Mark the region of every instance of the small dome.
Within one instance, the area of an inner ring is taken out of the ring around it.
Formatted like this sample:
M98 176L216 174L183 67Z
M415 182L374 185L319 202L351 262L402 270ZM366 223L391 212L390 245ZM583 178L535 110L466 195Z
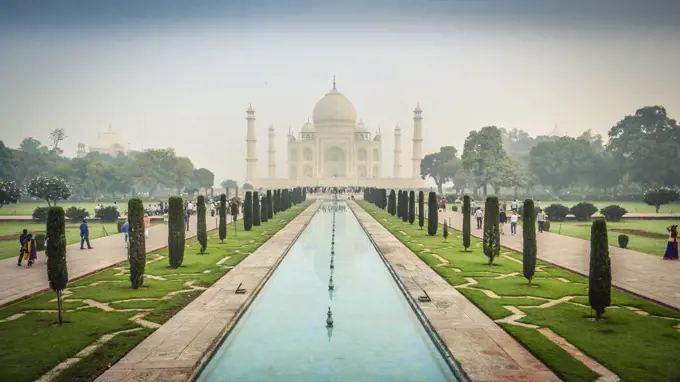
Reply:
M90 151L104 153L102 154L116 155L119 153L125 153L127 144L124 138L120 135L116 133L110 129L104 133L99 135L97 139L96 139L88 145Z
M302 126L301 132L306 133L310 133L315 132L315 128L313 124L308 121Z
M320 125L338 123L354 125L356 124L357 114L354 105L341 93L334 87L331 91L326 94L322 99L318 101L313 111L313 118L314 124L318 127Z
M357 124L356 129L357 132L365 133L369 131L368 130L363 122L363 120L359 120L361 121Z

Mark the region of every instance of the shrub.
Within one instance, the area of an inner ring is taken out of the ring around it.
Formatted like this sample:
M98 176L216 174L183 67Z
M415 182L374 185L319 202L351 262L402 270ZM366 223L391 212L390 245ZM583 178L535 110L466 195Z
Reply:
M267 220L271 220L273 217L273 209L272 194L271 190L267 190L266 194L267 212Z
M645 192L644 199L645 203L649 205L655 206L656 212L657 214L661 206L675 201L680 198L678 191L666 188L655 189L649 190Z
M89 212L86 209L82 208L78 208L75 206L71 206L66 210L65 215L71 222L78 222L90 216Z
M550 230L551 225L550 221L546 220L545 222L544 220L544 226L543 228L545 232L549 232Z
M45 234L41 233L39 233L35 235L34 238L36 245L36 251L41 251L45 250Z
M205 200L203 195L199 195L197 198L197 240L200 245L200 254L204 254L206 250L208 241L207 237L206 214L206 207Z
M523 245L523 274L530 284L535 273L536 260L537 254L536 231L536 214L534 208L534 202L530 198L524 201L522 212L523 210L522 221Z
M244 230L249 231L252 229L253 223L252 217L253 213L252 195L252 191L246 191L245 195L244 204L244 211L243 215Z
M143 286L146 257L146 253L144 229L144 209L143 202L138 198L129 199L128 207L129 241L128 252L128 256L130 267L130 279L132 288L137 289Z
M168 205L168 242L169 264L171 268L177 268L182 265L185 247L185 229L183 202L181 197L174 196L169 198Z
M492 265L495 259L500 253L500 241L499 218L499 202L497 197L490 196L486 198L483 226L483 245L484 253L489 259L489 265Z
M46 227L47 245L45 251L47 258L47 269L49 284L50 288L56 292L57 298L59 325L63 324L62 303L61 291L65 288L68 281L68 276L66 256L65 212L61 207L51 207L48 212Z
M226 194L220 194L219 211L219 223L218 232L220 240L223 244L225 238L227 237L227 223L226 219L227 211L227 199Z
M394 190L391 190L389 195L388 204L388 213L390 213L393 217L396 213L396 195Z
M458 206L454 205L453 207L452 205L452 211L454 212L458 212Z
M591 230L590 267L589 272L589 304L596 313L596 319L600 319L605 310L611 303L611 266L609 254L606 220L602 219L597 219L592 223Z
M563 221L566 216L569 212L569 208L563 205L559 204L552 204L547 207L544 210L547 215L549 220L554 221Z
M585 221L590 220L593 214L598 211L596 207L592 204L587 202L581 202L571 207L570 212L575 216L577 220L581 221Z
M628 212L625 208L621 207L618 205L610 205L600 210L600 212L606 219L606 220L615 222L620 221L623 216Z
M36 207L33 212L32 214L32 218L41 222L45 222L47 220L48 212L50 207Z
M95 217L100 219L103 222L115 222L119 220L120 214L118 210L112 206L108 206L102 208L97 211Z
M424 193L423 191L419 191L418 198L418 217L420 230L424 225L424 212L425 214L424 207Z
M252 198L253 208L252 214L253 222L254 227L255 226L260 226L261 220L260 201L260 197L258 192L254 190Z
M26 187L27 193L31 196L45 200L48 204L48 206L56 205L58 201L68 199L71 195L71 186L62 179L57 177L49 177L39 176L30 180Z
M626 235L622 234L618 236L618 241L620 248L627 248L628 242L629 244L629 237Z
M408 220L410 224L413 224L415 220L415 193L413 190L409 192L408 207Z
M430 192L428 199L428 235L435 236L437 232L438 226L438 214L437 197L435 192Z
M464 195L463 202L462 212L463 218L463 245L466 252L470 246L470 237L471 227L470 223L471 213L471 203L469 195Z
M21 192L14 182L10 181L0 181L0 208L5 205L14 204L18 202L21 196Z

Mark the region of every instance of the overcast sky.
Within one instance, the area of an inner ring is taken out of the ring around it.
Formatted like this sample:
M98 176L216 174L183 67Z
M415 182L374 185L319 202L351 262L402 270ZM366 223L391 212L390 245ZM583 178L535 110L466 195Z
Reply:
M207 167L217 174L217 182L230 177L242 182L245 176L245 111L250 101L256 111L260 174L266 174L267 127L273 124L277 134L278 176L286 176L285 136L290 126L297 132L310 115L315 104L332 86L332 77L337 76L337 88L348 97L369 129L383 131L383 172L392 175L393 127L398 123L402 128L403 174L411 173L412 110L419 101L424 115L424 154L450 144L461 150L468 131L490 125L521 128L534 135L550 133L556 124L561 132L574 136L587 129L603 134L622 117L645 105L664 105L672 117L680 118L680 1L579 0L301 1L267 1L89 0L67 1L0 0L0 140L13 147L28 135L46 142L50 129L65 128L68 138L63 145L67 155L75 155L77 142L89 143L110 126L128 140L133 149L174 147L180 155L189 156L197 167Z

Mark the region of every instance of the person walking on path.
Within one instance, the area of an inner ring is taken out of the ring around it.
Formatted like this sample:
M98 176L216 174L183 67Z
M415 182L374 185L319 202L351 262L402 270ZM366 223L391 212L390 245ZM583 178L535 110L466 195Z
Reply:
M483 212L481 208L477 208L475 211L475 216L477 224L477 228L478 230L482 229Z
M189 210L186 210L185 213L184 219L185 221L186 231L189 231L190 229L190 214Z
M677 225L672 225L666 229L669 231L669 237L666 251L663 258L665 260L678 260L678 236Z
M149 234L149 229L151 225L151 223L150 216L147 214L146 213L143 220L145 231L145 238L147 238L148 240Z
M537 215L538 231L540 233L544 232L544 224L546 220L547 217L544 211L540 209Z
M121 232L122 232L124 236L124 241L127 249L128 245L129 229L129 224L127 219L121 227Z
M507 221L507 215L505 209L501 209L499 216L500 230L501 235L504 235L504 227Z
M92 249L89 239L89 229L87 223L85 219L83 219L81 224L80 227L80 235L81 239L80 248L81 250L85 249L83 244L87 243L87 249Z
M20 253L18 259L17 266L21 266L24 255L26 251L26 241L28 237L28 233L27 229L23 229L22 233L19 238L20 244Z
M510 219L511 234L514 235L516 235L517 230L518 218L517 211L514 211L513 209Z
M470 212L471 210L471 214L473 217L476 211L476 204L474 200L474 199L471 198L471 205Z
M26 257L25 257L28 261L27 267L31 267L37 259L37 255L36 244L32 234L28 234L26 240Z

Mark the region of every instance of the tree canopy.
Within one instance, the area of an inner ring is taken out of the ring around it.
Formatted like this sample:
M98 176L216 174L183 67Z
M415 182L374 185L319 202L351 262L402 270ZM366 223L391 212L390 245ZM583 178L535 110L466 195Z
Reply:
M457 156L457 150L452 146L442 146L438 152L425 155L425 156L421 162L420 174L423 179L429 177L433 179L438 189L439 195L443 195L443 191L442 186L447 183L455 180L458 172L462 172L462 165L460 160Z

